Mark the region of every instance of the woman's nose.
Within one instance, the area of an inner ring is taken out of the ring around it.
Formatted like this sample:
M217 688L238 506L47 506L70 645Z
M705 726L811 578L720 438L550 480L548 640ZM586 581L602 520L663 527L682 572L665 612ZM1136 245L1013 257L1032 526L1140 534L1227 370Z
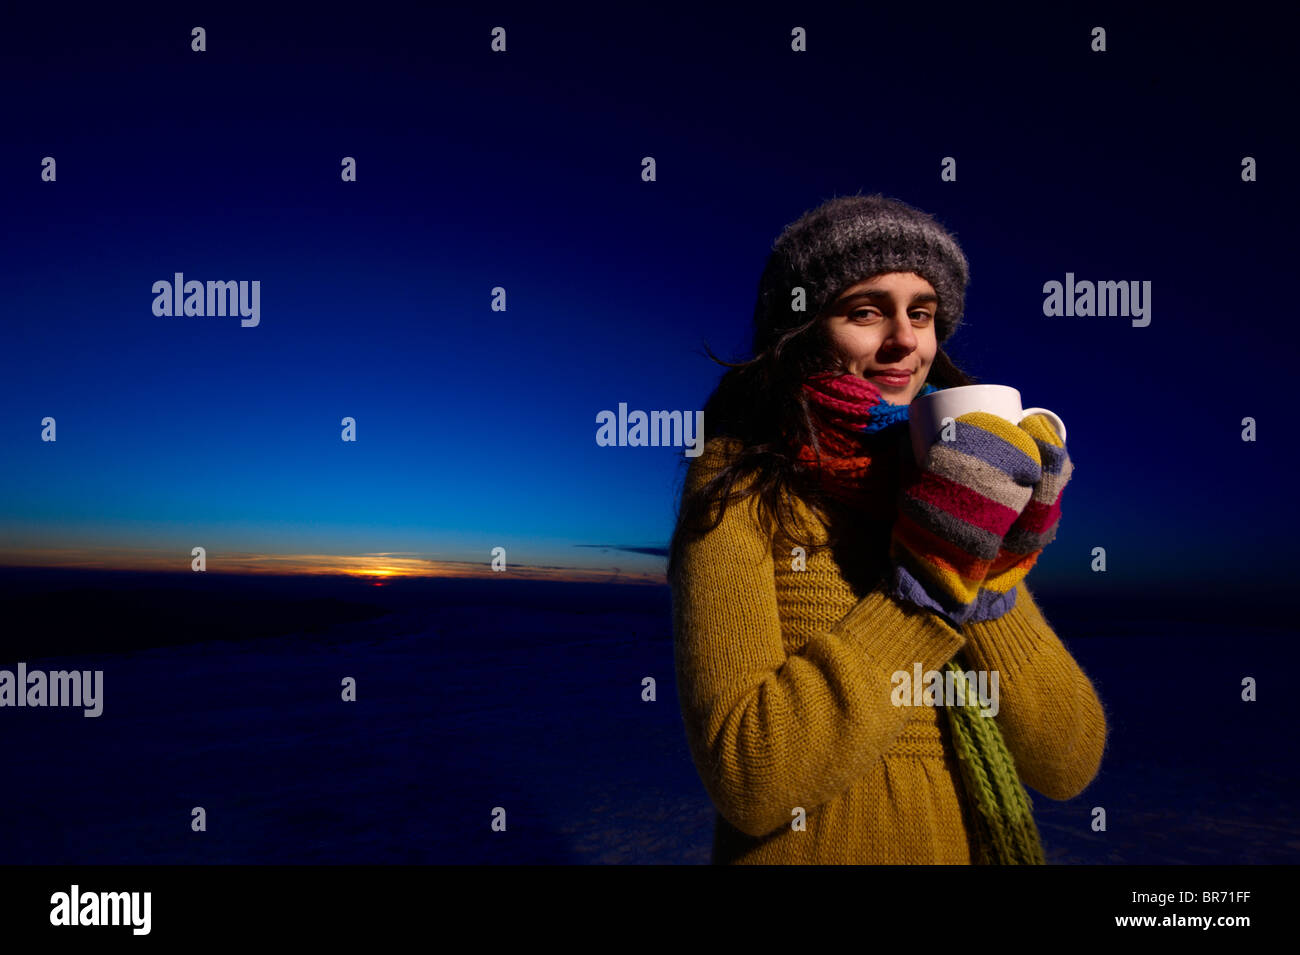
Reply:
M905 316L893 322L885 344L909 351L916 347L917 340L909 318Z

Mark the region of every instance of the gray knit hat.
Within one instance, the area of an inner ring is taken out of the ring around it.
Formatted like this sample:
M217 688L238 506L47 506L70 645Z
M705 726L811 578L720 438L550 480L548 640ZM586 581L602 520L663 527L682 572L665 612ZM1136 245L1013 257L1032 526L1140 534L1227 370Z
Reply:
M756 350L761 350L777 333L807 322L851 286L881 272L914 271L931 283L939 299L935 315L937 340L941 343L953 334L964 312L964 294L969 281L969 266L954 237L929 215L902 202L878 195L834 197L787 226L776 240L760 279L754 317ZM805 311L792 311L792 288L802 286L806 292Z

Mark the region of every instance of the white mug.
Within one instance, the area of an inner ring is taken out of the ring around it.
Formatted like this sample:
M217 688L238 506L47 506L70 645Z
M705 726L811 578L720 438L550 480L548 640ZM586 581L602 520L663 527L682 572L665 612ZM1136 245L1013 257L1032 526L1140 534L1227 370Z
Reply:
M1020 392L1011 386L988 384L978 384L944 389L915 398L909 406L909 421L911 442L918 467L923 465L929 449L942 431L944 418L955 418L973 411L988 412L1016 424L1032 414L1042 414L1048 418L1064 443L1066 435L1064 422L1052 411L1038 407L1023 409Z

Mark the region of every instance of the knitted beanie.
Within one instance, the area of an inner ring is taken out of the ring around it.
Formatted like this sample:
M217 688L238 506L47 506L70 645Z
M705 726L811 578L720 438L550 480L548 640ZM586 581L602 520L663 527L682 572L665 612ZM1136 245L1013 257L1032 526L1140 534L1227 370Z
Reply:
M806 323L850 287L881 272L916 272L934 287L939 300L935 315L937 340L940 344L953 334L963 314L965 289L969 281L969 266L954 237L929 215L902 202L878 195L833 197L787 226L774 243L759 282L754 316L756 353L763 351L781 332ZM793 290L797 285L805 290L804 311L794 311Z

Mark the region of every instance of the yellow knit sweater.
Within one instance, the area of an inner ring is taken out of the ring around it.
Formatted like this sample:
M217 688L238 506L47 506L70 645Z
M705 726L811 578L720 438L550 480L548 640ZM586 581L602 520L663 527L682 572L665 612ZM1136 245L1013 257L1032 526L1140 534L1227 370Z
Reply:
M891 700L895 671L938 670L960 650L964 669L999 671L999 710L995 718L1026 785L1057 801L1077 796L1097 774L1106 738L1106 718L1092 684L1049 626L1022 581L1014 608L998 620L965 624L959 632L938 616L885 596L880 580L887 566L888 527L864 524L853 545L808 552L805 569L796 570L795 544L777 530L759 526L754 495L730 505L716 529L684 547L672 584L675 661L681 709L693 762L716 809L713 863L971 863L973 856L971 815L944 713L934 706L895 706ZM714 438L687 469L686 492L706 481L738 446L732 439ZM827 527L800 501L796 514L820 541Z

